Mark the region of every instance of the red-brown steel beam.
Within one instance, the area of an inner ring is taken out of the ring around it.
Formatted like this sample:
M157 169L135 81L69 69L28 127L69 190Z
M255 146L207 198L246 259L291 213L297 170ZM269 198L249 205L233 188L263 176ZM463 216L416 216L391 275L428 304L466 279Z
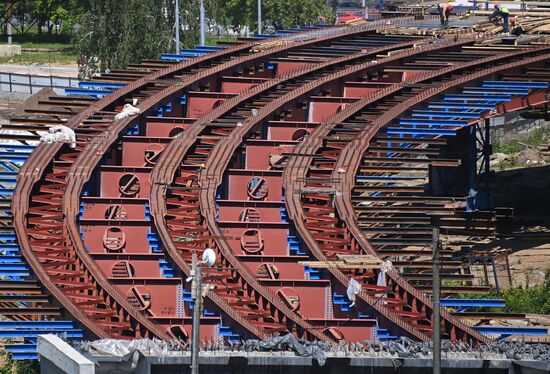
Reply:
M23 253L30 257L32 253L28 250L29 243L27 239L21 231L23 226L23 221L21 208L28 207L29 199L24 197L30 194L30 190L42 174L39 170L44 170L39 165L45 166L46 160L51 157L59 151L60 146L56 145L50 146L41 146L31 157L19 177L20 181L18 190L15 195L17 199L18 207L15 211L16 226L18 229L18 235L22 241ZM164 69L146 78L130 84L106 98L101 100L82 112L67 123L68 126L75 128L84 120L95 113L100 113L105 111L103 109L125 97L132 94L137 90L148 84L151 81L180 71L191 66L202 59L197 59L188 63L178 64L167 69ZM96 271L96 281L103 282L102 289L109 289L109 295L113 294L120 304L125 304L125 300L106 284L102 281L103 277ZM297 48L309 43L307 42L293 44L292 47L281 47L277 49L269 51L263 55L269 55L274 52ZM154 329L152 325L144 321L139 314L131 312L132 317L137 320L150 331ZM80 251L80 261L83 257L87 271L95 268L86 258L87 254ZM164 95L172 94L179 91L179 87L171 87L163 91ZM227 55L237 52L233 51L229 52L227 50L217 54L222 55ZM158 100L150 99L148 105L153 106ZM93 325L89 320L82 318L85 323L89 327ZM48 275L38 271L39 277L44 278ZM352 34L362 32L355 30L343 34ZM30 261L35 268L38 265L36 261ZM126 304L124 310L132 310L126 302ZM209 55L207 59L211 59L218 56ZM56 239L48 235L46 239L51 240ZM94 333L98 333L98 329L94 325ZM254 57L263 57L261 52ZM331 36L323 39L329 40L335 36ZM30 173L27 169L34 169L34 172ZM50 282L48 289L54 288ZM68 300L63 298L64 304L67 304ZM58 188L64 184L60 183L55 187ZM157 330L156 335L162 335ZM74 238L75 232L71 231ZM72 308L75 314L78 312ZM23 182L24 177L26 179L24 184ZM56 297L61 297L60 293ZM56 293L55 290L51 293Z
M362 249L371 254L376 254L375 250L364 236L355 219L350 197L354 182L354 176L362 158L363 152L357 152L357 149L365 150L379 129L406 111L411 107L436 96L452 88L496 74L500 72L531 64L545 61L550 55L543 53L549 51L548 47L534 48L534 50L508 54L505 58L517 57L522 55L526 56L520 60L490 68L486 68L482 71L466 75L425 91L418 95L394 107L372 122L368 130L361 133L358 139L350 143L343 151L335 166L336 170L345 165L348 171L337 186L339 193L335 198L335 204L339 215L355 238L360 244ZM487 342L489 339L471 329L461 321L452 316L442 309L441 318L478 342ZM400 276L394 269L387 273L395 283L407 293L421 301L427 309L431 309L431 302L411 286L402 280ZM341 113L335 118L335 122L343 121L358 112L361 104L358 104L356 108L351 108L345 113ZM337 171L332 176L337 177ZM532 53L536 57L529 57Z
M214 112L211 115L212 119L207 116L200 121L199 120L199 124L201 121L207 124L211 121L217 116L218 116L217 112L223 113L228 111L228 108L223 108L224 105L230 106L228 102L221 106ZM162 155L161 159L155 168L155 169L159 169L164 170L165 168L161 166L163 161L161 160L164 158L174 162L182 157L176 156L167 152ZM180 139L195 139L193 138L199 134L192 131L183 135ZM180 151L183 155L189 146L181 146L176 148L174 145L177 141L170 146L176 151ZM152 207L156 206L155 200L155 196L158 195L153 192L152 195ZM153 172L152 180L156 180L155 172ZM280 102L284 102L287 98L285 95L284 99L280 99ZM160 179L161 182L165 183L165 179ZM153 181L153 189L156 189L155 184ZM156 199L161 200L163 195L161 193L161 197ZM155 214L155 208L152 209L153 214ZM238 98L238 100L243 100L243 98ZM158 190L162 193L161 189ZM161 235L162 237L162 230Z

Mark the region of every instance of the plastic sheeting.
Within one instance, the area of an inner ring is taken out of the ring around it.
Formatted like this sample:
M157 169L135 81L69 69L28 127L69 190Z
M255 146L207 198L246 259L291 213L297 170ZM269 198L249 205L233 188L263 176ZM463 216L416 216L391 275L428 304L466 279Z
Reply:
M70 148L76 148L76 136L73 130L66 126L61 125L57 125L49 128L49 132L38 132L41 136L40 141L48 144L55 143L70 143Z
M125 104L122 111L115 116L114 121L119 120L140 114L141 110L138 108L130 104Z
M290 333L283 336L279 336L269 339L261 341L255 340L247 340L245 344L254 349L265 350L279 350L287 348L295 352L298 356L305 357L313 357L321 367L326 363L327 352L330 350L330 346L322 342L312 342L300 341Z
M103 339L91 342L82 342L80 348L81 350L89 352L93 354L100 355L114 356L119 357L127 355L135 351L140 351L146 354L152 355L163 356L169 355L172 352L177 352L178 348L172 343L159 340L142 339L128 340Z
M393 265L391 261L387 260L382 265L377 278L377 286L386 287L387 285L386 273L391 269ZM377 294L376 297L380 298L385 297L388 295L386 294Z
M358 281L352 278L349 281L348 286L346 292L348 298L351 302L351 306L352 308L355 304L356 300L356 295L360 292L361 288L361 286Z

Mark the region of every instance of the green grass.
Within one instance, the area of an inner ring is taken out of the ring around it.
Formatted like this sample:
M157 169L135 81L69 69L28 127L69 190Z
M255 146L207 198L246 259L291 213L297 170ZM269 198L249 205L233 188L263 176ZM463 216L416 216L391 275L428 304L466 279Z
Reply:
M9 57L0 57L0 64L16 64L29 65L35 63L44 64L44 63L67 64L76 63L77 55L67 35L44 34L40 38L31 31L28 35L14 35L13 40L13 44L19 44L24 49L46 49L51 51L45 52L24 52L20 55ZM0 35L0 40L6 40L6 35Z
M514 142L515 143L511 143L501 144L495 145L493 149L494 153L503 153L508 155L519 152L525 149L525 147L519 144Z
M500 172L501 171L502 171L518 167L520 166L520 164L517 158L512 156L510 160L506 160L498 164L497 166Z
M217 37L211 36L207 36L206 41L206 45L213 46L214 46L219 42L232 42L237 40L237 37L233 35L223 35L219 36L215 36Z
M26 52L19 55L8 57L0 57L0 64L21 64L23 65L36 63L43 64L47 63L66 64L71 64L76 63L77 59L77 55L73 53L42 52Z
M44 43L32 41L25 41L27 42L18 43L20 44L22 48L33 48L48 49L60 52L68 52L73 51L73 48L71 44L67 43L60 43L54 42L48 43Z
M519 136L518 139L515 139L508 143L496 144L493 148L494 153L502 153L510 155L525 150L526 146L525 145L532 147L536 147L547 143L550 135L550 128L546 127L540 127L531 131L526 135Z

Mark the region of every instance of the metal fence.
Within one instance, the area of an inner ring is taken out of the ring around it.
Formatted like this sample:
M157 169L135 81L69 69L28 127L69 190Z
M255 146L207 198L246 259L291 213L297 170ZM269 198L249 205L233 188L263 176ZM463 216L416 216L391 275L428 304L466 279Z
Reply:
M54 76L43 76L27 74L0 72L0 91L6 92L34 94L44 88L52 88L57 94L62 94L65 88L78 87L81 80L77 78Z

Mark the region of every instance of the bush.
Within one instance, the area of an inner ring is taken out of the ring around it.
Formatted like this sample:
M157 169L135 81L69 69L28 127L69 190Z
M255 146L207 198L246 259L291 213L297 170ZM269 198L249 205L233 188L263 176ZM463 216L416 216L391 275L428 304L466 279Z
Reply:
M518 287L511 288L504 290L503 297L506 301L506 311L513 313L546 314L550 314L550 270L547 270L545 276L545 280L542 285L533 286L528 288Z

